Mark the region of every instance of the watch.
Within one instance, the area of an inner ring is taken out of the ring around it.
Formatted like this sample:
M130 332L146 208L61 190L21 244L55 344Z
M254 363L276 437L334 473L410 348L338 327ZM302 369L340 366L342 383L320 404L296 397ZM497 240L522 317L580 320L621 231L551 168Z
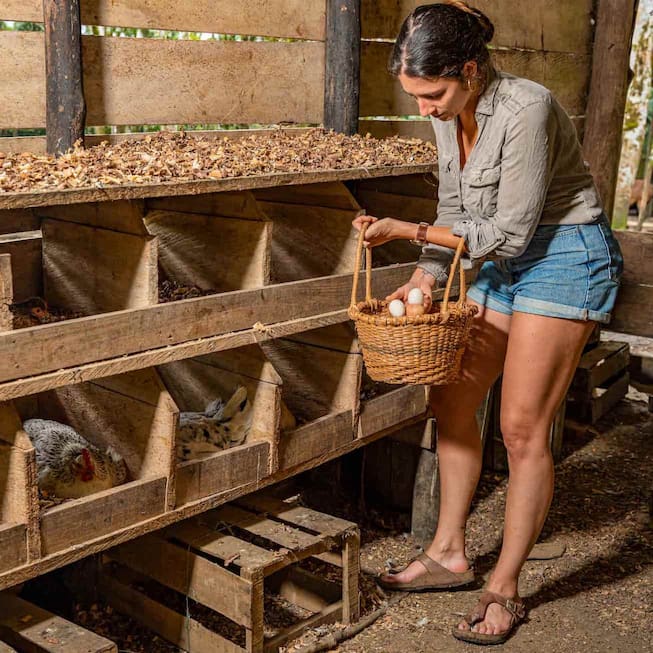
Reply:
M428 242L426 238L427 234L427 230L430 225L425 222L420 222L418 226L417 233L415 239L411 239L409 242L414 245L421 246L421 247L426 246Z

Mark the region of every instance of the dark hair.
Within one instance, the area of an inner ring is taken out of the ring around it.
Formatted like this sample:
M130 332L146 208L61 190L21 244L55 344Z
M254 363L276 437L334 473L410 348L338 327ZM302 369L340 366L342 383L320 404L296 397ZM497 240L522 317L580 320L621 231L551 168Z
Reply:
M428 78L445 77L461 77L464 64L469 61L476 61L480 70L484 72L490 59L487 44L491 41L494 34L494 26L484 13L477 9L470 7L461 0L444 0L443 3L419 6L407 17L402 25L394 46L389 66L390 73L394 75L405 74L412 77Z

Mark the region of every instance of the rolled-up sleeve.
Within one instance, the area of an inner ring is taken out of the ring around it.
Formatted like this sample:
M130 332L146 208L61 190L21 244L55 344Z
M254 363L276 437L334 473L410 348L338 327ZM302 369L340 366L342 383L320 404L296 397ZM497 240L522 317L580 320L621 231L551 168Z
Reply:
M552 174L552 141L555 137L555 117L549 96L524 107L517 113L507 129L501 153L501 160L495 213L478 219L465 215L453 224L452 233L465 239L470 259L475 260L485 258L510 258L518 256L524 252L540 220Z
M434 223L435 226L453 227L463 216L459 194L458 183L453 171L452 160L451 156L444 155L439 158L439 173L437 217ZM417 263L417 267L434 276L440 286L446 282L453 257L453 249L433 244L429 244L422 248L422 253Z

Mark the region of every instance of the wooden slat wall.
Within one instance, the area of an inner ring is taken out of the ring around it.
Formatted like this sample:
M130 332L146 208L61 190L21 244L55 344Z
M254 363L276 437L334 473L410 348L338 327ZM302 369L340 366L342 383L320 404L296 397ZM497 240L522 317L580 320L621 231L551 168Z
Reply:
M235 2L231 0L80 0L82 24L234 34L254 35L313 40L324 40L325 0L249 0L245 2ZM42 0L3 0L0 10L0 20L43 22Z
M470 0L470 4L485 12L495 25L495 37L491 45L502 47L577 53L590 53L592 44L592 18L593 0L531 0L527 2L511 0ZM420 0L362 0L362 26L364 39L394 39L404 19L415 7L427 3Z
M84 83L88 111L87 125L205 123L217 122L270 123L289 121L304 123L320 122L322 117L324 52L322 42L252 42L178 41L154 39L83 37ZM45 123L44 43L42 33L20 32L0 32L0 87L5 98L11 97L0 117L0 127L43 127Z

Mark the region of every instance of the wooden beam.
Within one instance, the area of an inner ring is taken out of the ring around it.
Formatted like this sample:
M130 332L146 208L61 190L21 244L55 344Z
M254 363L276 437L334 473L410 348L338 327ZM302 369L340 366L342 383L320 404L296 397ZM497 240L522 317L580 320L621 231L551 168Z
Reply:
M48 153L58 156L70 149L78 139L83 141L86 111L83 88L83 75L82 66L80 4L79 0L43 0L45 28L46 90L46 132Z
M607 215L611 216L613 209L626 99L629 81L628 77L630 50L636 13L637 0L599 0L594 45L591 77L584 136L584 157L588 161Z
M326 0L326 42L325 65L324 127L350 135L358 132L361 39L360 0Z

